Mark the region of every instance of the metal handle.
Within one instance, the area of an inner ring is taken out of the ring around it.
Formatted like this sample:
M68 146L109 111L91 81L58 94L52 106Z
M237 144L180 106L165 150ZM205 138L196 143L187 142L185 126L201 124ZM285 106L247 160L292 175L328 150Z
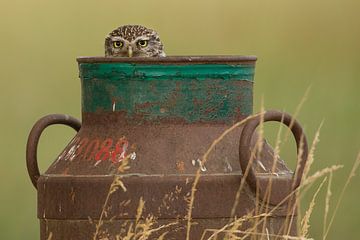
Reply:
M38 120L33 127L29 135L26 148L26 160L28 173L33 185L37 190L37 181L40 175L37 158L37 149L39 140L41 135L45 128L51 125L58 124L63 124L71 127L78 132L81 127L81 122L75 118L67 115L61 114L51 114L46 116L45 116Z
M293 179L292 190L294 190L300 185L308 156L308 146L306 137L300 124L290 115L284 112L276 111L272 110L267 112L252 119L247 122L244 127L240 138L239 153L239 158L242 171L244 175L250 161L252 148L251 143L251 139L254 134L256 129L259 125L263 119L264 122L273 121L281 122L290 128L295 139L297 147L297 153L302 155L298 159L297 166L293 178L296 177L296 179ZM250 165L248 171L246 178L247 183L248 183L254 192L258 188L257 183L256 176L252 167Z

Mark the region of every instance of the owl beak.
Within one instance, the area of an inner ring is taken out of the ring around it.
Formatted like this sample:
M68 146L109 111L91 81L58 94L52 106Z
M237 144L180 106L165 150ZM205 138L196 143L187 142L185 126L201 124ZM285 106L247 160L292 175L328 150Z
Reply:
M128 57L132 57L133 55L133 50L131 46L129 46L128 49Z

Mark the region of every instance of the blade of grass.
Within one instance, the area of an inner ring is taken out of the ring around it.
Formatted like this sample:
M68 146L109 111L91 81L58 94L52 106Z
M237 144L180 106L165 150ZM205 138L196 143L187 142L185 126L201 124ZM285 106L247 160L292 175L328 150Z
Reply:
M323 237L324 240L325 240L328 235L329 231L330 230L340 205L340 203L342 200L345 192L351 180L355 175L358 168L360 164L360 152L359 152L353 166L345 184L341 192L335 208L329 223L324 236Z

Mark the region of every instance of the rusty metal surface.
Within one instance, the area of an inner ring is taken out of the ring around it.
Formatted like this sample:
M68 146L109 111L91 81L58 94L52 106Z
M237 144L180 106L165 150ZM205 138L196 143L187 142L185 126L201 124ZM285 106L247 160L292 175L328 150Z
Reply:
M117 140L128 147L117 153L116 157L132 154L133 158L130 162L130 168L127 173L152 175L153 174L193 174L198 170L200 160L214 140L230 126L225 124L188 124L176 123L148 124L136 125L126 122L115 113L111 114L91 114L87 113L84 118L83 126L79 132L49 168L45 174L74 175L106 175L114 173L120 163L118 159L109 154L98 155L102 144L112 141L109 151L115 151ZM203 167L202 174L224 173L240 174L241 170L239 162L238 147L239 137L244 127L240 126L223 138L209 155L207 163ZM262 173L269 173L273 159L270 147L265 143L264 155L259 160L267 171L263 170ZM280 161L275 172L284 176L290 172ZM257 137L253 136L252 143L257 142Z
M169 57L160 59L84 57L78 59L79 64L90 64L85 67L92 74L80 74L82 81L82 125L76 119L63 115L50 115L38 121L29 135L27 150L27 163L31 180L38 190L38 215L41 225L41 239L48 239L50 232L53 239L92 239L96 223L101 216L110 240L125 227L124 222L134 223L141 197L145 202L143 216L150 214L161 224L169 223L180 219L181 223L168 234L175 239L184 239L188 201L197 170L202 169L195 196L192 217L198 224L193 226L190 239L198 239L206 228L220 228L230 220L230 214L238 188L243 177L242 172L248 163L248 151L253 148L260 138L254 131L258 124L258 119L250 121L244 126L240 126L225 136L214 148L209 155L207 162L203 165L201 160L213 141L236 122L252 114L252 82L246 78L251 75L251 80L256 57L212 57ZM282 160L277 159L276 169L272 169L274 158L274 150L265 142L263 151L257 155L253 165L262 165L256 168L241 193L235 216L240 217L256 209L259 203L253 190L257 186L252 182L257 180L262 187L272 179L274 187L270 197L269 210L273 209L271 220L266 223L266 227L273 233L278 233L287 214L286 206L273 207L292 191L293 175ZM38 142L43 130L51 124L65 124L79 131L45 173L39 177L36 154ZM194 64L219 64L218 68L204 68L200 78L190 67ZM189 65L189 68L175 68L180 73L174 75L172 69L168 80L166 68L155 66L168 64ZM110 189L113 182L120 180L126 190L120 187L112 193ZM266 114L266 120L279 120L279 113L270 112ZM129 160L127 170L123 173L118 171L125 158ZM296 138L303 135L295 123L292 129ZM196 97L200 90L207 108ZM138 64L147 64L147 67L141 66L141 73L151 72L151 74L138 74ZM177 110L167 114L164 104ZM231 104L218 104L227 97L231 99ZM162 89L169 95L154 94ZM169 88L165 83L176 83L174 88ZM138 88L143 83L150 83L147 88ZM239 87L239 91L231 91L235 83ZM179 94L180 85L185 86L185 91ZM296 225L293 223L291 232L296 234ZM197 87L199 82L210 88ZM151 104L144 104L149 101L141 96L146 94ZM227 73L222 69L231 69L232 73ZM98 92L96 87L100 85L103 90ZM225 91L216 91L220 85ZM163 71L157 75L162 79L156 78L157 71ZM147 89L155 92L148 95ZM129 93L128 98L121 97ZM213 86L211 80L218 84ZM226 63L232 66L227 68ZM194 112L189 114L189 109Z
M188 211L188 204L186 200L190 193L194 182L195 175L183 175L157 176L125 175L120 178L126 188L126 192L121 189L110 195L108 205L112 207L108 209L104 219L135 219L140 198L146 199L146 207L143 212L144 216L151 215L158 219L184 219ZM72 177L42 176L38 183L39 199L38 217L49 219L97 219L101 214L103 205L109 191L110 185L114 180L114 176ZM212 219L229 217L235 200L235 195L242 177L236 174L220 175L213 174L201 177L198 184L192 217L196 219L201 218L207 218ZM246 187L240 197L235 216L242 216L252 211L256 206L252 190ZM273 216L286 216L288 208L284 207L276 207ZM274 180L274 185L280 185L290 182L280 178ZM260 181L266 182L268 177L259 176ZM271 211L274 206L270 204L267 211Z
M52 240L77 239L93 239L94 225L96 221L93 222L88 220L70 220L66 221L52 220L53 219L48 220L40 219L41 233L41 239L49 239L50 235ZM216 229L219 225L223 226L229 223L232 220L228 218L220 218L218 219L194 219L194 227L191 231L191 240L208 239L213 232L206 230L209 229ZM117 240L116 236L120 239L124 238L127 234L125 231L131 224L135 225L135 221L127 220L107 220L103 222L103 227L109 231L100 234L99 239ZM182 220L178 220L178 224L164 229L168 232L163 239L170 240L180 240L185 239L186 233L186 228L179 226L184 226L186 223ZM280 237L274 237L270 234L282 234L281 229L282 225L285 220L285 217L272 217L268 219L266 227L270 236L266 239L276 240ZM169 224L177 220L175 219L159 219L153 227L155 228ZM148 240L157 240L164 231L157 231L149 236ZM296 216L289 232L290 235L296 235ZM244 231L251 227L252 225L248 223L244 223L239 229ZM260 239L258 234L250 234L249 239L256 237L255 239ZM262 231L263 224L259 224L258 228L258 232ZM224 234L218 234L218 239L223 239ZM245 236L243 234L237 236Z

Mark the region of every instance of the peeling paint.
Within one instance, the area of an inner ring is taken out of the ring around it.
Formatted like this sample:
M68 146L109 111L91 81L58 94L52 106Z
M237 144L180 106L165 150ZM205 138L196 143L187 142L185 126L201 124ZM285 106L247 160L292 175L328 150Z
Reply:
M129 157L131 160L135 160L137 156L136 153L137 152L132 152Z
M69 161L68 160L72 161L76 156L76 152L79 147L79 146L80 145L76 144L72 146L68 151L64 157L65 161Z
M65 151L58 157L57 161L63 159L66 161L72 161L76 158L80 158L86 160L96 160L95 167L98 163L99 165L98 161L104 161L109 160L114 163L119 162L126 157L127 151L130 144L124 136L118 139L106 138L105 140L101 140L96 138L90 139L86 137L82 138L77 138L77 140L68 145ZM137 155L133 153L132 157L134 161Z
M197 161L200 167L201 171L206 172L204 171L208 171L207 170L205 166L205 164L203 164L201 160L198 158Z
M226 160L227 167L226 165L226 170L230 172L234 171L233 170L233 169L229 162L227 161Z
M202 162L199 158L196 160L191 160L193 166L197 166L196 165L197 162L202 172L203 170L203 172L207 171L207 170L204 164L202 164Z
M112 106L112 111L115 112L116 108L116 103L117 102L113 101Z
M126 112L126 116L131 119L142 116L143 120L174 118L180 119L186 122L211 122L215 121L232 123L242 117L252 113L252 95L255 64L200 64L174 65L114 63L79 63L80 75L82 83L83 99L82 103L83 111L92 113L100 111L109 112Z

